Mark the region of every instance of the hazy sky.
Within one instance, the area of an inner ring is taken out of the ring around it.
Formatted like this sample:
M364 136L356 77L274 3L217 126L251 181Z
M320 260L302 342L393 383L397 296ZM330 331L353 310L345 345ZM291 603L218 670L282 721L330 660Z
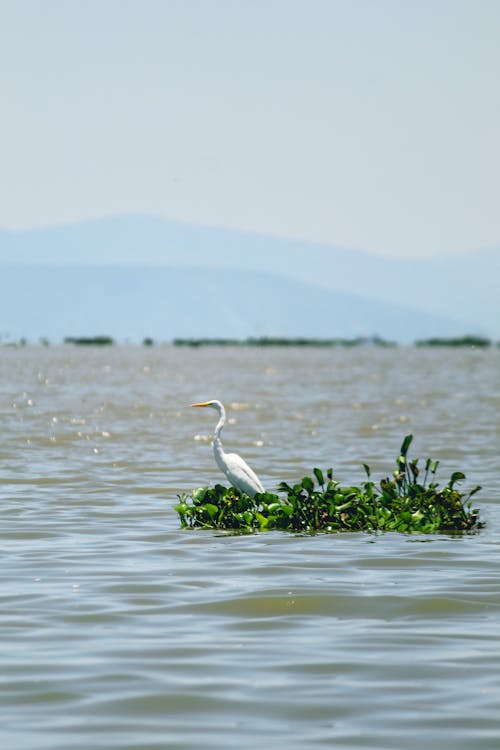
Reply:
M111 215L143 213L179 220L322 241L394 256L438 256L500 243L500 0L81 0L0 0L0 227L27 228Z

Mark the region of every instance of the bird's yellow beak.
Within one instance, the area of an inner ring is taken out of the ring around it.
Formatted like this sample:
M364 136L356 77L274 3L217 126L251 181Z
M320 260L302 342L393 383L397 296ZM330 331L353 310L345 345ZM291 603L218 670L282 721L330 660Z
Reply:
M205 407L209 405L210 403L210 401L205 401L207 402L202 402L191 404L192 407Z

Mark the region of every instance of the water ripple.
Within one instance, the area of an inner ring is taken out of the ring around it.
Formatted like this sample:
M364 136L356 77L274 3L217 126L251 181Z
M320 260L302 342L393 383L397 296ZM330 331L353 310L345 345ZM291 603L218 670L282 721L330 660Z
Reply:
M420 750L421 746L495 750L500 744L498 716L500 629L498 424L498 379L500 352L353 351L247 350L189 351L124 347L106 351L28 348L1 352L0 411L5 436L0 450L1 544L0 734L3 748L125 750L273 747L277 750L310 747ZM212 433L213 421L188 408L195 399L223 397L236 420L226 428L226 442L252 461L268 487L303 476L314 465L333 466L343 481L358 481L363 460L377 473L389 472L405 431L415 432L415 453L442 459L443 473L463 467L470 482L485 485L477 501L488 524L482 533L466 537L349 534L306 536L271 533L240 537L217 533L180 531L173 508L177 493L220 480L208 443L193 437Z

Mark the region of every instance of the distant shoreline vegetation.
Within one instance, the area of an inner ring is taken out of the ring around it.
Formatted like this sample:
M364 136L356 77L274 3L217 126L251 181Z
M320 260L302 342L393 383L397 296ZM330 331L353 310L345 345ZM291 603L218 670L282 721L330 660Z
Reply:
M345 338L334 338L330 339L297 337L298 338L278 337L266 337L253 337L242 339L218 338L177 338L172 341L174 346L186 346L190 347L209 346L239 346L262 347L275 346L298 347L310 346L313 347L327 347L342 346L349 347L367 345L396 347L398 343L385 340L377 336L369 337Z
M64 344L72 344L80 346L110 346L115 344L114 340L111 336L103 335L97 335L99 336L85 337L64 337Z
M264 347L268 346L311 347L334 347L338 346L349 347L367 346L390 347L398 347L397 342L384 339L378 336L369 337L341 338L324 339L320 338L305 338L265 337L241 339L221 338L177 338L171 343L175 346L195 347L208 346L247 346ZM413 345L419 347L453 347L486 348L492 346L493 342L487 338L471 335L466 335L461 337L449 338L432 338L417 340ZM499 341L496 346L500 346Z
M456 347L470 347L487 348L492 345L491 339L485 337L470 335L465 335L467 336L452 338L429 338L415 341L415 346L420 347L433 347L437 346ZM500 347L500 341L496 344Z
M245 339L218 337L199 337L175 338L171 341L156 341L151 337L146 337L141 341L142 346L151 347L157 344L178 347L196 348L201 347L313 347L325 348L342 347L348 348L369 346L385 348L396 348L402 344L395 341L385 339L377 335L366 337L344 338L340 337L334 338L281 337L277 336L250 337ZM417 340L408 345L420 348L431 347L486 349L495 346L500 348L500 341L495 342L486 337L474 335L463 335L465 336L447 338L433 337ZM63 345L86 346L96 346L100 347L124 344L138 344L130 341L118 342L110 335L98 335L94 336L68 336L63 339ZM42 337L36 342L29 342L25 337L15 340L4 336L0 336L0 346L15 347L24 347L31 343L48 347L52 344L47 337Z

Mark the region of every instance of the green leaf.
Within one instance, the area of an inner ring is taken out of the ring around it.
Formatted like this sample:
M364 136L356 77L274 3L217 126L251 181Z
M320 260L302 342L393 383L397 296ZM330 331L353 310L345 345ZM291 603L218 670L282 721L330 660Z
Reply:
M271 519L267 517L266 517L261 513L257 511L255 514L255 516L259 524L259 529L262 530L266 530L270 524Z
M274 502L269 504L267 509L269 513L275 513L280 510L284 507L280 502ZM284 506L288 508L291 506Z
M413 439L413 435L409 433L404 439L400 449L400 454L404 457L406 457L409 447Z
M207 512L212 520L214 519L217 514L219 510L217 506L210 503L205 503L204 508Z
M418 461L418 459L416 459L408 464L411 471L413 478L414 482L416 480L419 474L419 470L417 465Z
M482 489L482 486L478 485L469 492L468 497L469 498Z
M460 482L462 481L466 478L464 473L458 471L453 473L452 473L449 484L448 485L451 489L456 482Z
M314 485L313 480L309 477L307 476L302 479L302 486L307 492L312 493L314 490Z
M264 493L258 493L258 497L259 503L275 503L279 501L278 495L275 494L270 492L266 492Z
M324 484L324 479L323 472L318 468L313 468L313 472L316 478L319 485L323 486Z
M208 491L207 488L200 487L192 491L192 495L193 503L196 504L202 504Z

